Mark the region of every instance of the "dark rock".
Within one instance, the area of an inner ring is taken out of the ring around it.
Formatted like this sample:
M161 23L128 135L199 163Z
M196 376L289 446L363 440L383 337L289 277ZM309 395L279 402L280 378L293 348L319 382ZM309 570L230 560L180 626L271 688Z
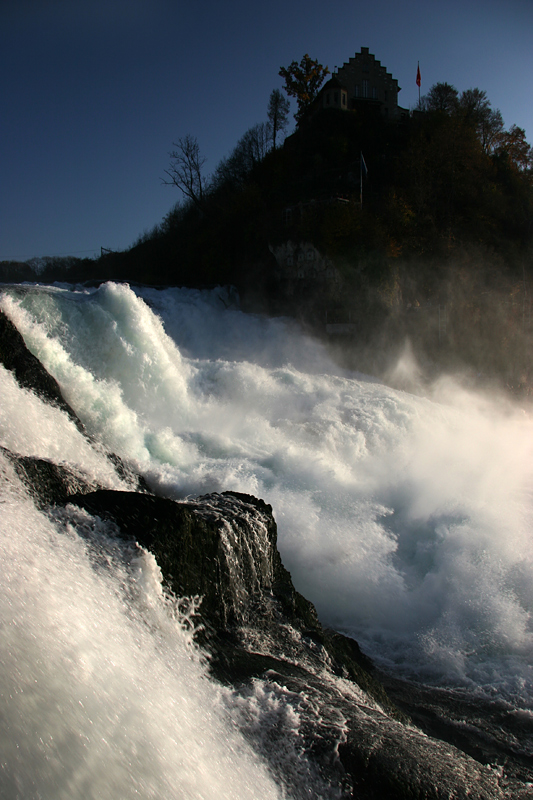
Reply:
M73 410L63 398L57 381L50 375L38 359L27 348L22 336L8 317L0 309L0 361L8 370L13 372L20 386L31 390L44 400L64 411L75 423L79 430L84 431L83 425Z
M533 740L533 721L529 714L517 714L515 708L499 697L489 698L473 697L461 690L421 685L378 672L379 678L396 704L409 715L415 724L429 736L450 743L483 764L505 765L505 776L502 775L502 784L514 784L517 797L533 797L533 763L531 747ZM523 793L526 789L519 787L529 787L529 795Z
M95 516L114 520L124 538L133 539L154 553L168 585L177 597L202 596L197 620L202 626L197 639L210 653L210 667L214 676L239 690L256 677L266 681L289 700L299 717L304 754L316 767L325 785L338 788L338 797L387 800L406 798L491 800L518 795L516 786L504 792L495 773L447 742L432 739L416 727L393 704L377 678L373 667L354 641L322 627L313 606L296 591L278 553L276 525L269 504L247 495L230 493L207 495L192 502L180 503L151 496L105 491L99 491L67 498ZM288 785L294 796L319 797L319 790ZM269 760L268 749L262 754Z
M217 640L212 667L222 678L228 677L238 663L242 678L257 674L258 652L246 675L246 653L235 651L244 629L248 637L271 641L271 650L263 655L269 659L292 653L301 661L303 653L313 666L327 663L334 673L357 681L382 702L391 705L380 685L370 674L373 665L361 652L356 642L334 632L325 630L319 622L314 606L295 590L289 572L284 568L277 547L277 529L271 506L249 495L228 492L204 496L187 503L137 493L101 490L68 497L68 501L78 505L94 515L113 520L119 527L122 536L133 539L153 553L171 590L177 597L199 596L203 599L197 616L203 628L200 638L205 643Z
M98 488L95 483L84 476L62 465L58 465L48 460L21 456L13 453L4 447L0 447L0 451L6 456L13 465L18 475L38 506L42 508L52 505L65 503L71 495L88 493Z

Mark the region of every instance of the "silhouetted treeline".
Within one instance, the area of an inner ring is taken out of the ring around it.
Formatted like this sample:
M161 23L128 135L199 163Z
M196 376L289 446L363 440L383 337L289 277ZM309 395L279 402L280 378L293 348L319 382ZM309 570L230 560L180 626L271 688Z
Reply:
M508 133L501 129L489 147L487 130L479 125L479 98L474 92L473 109L459 103L446 109L430 106L400 123L390 124L377 113L362 114L331 110L321 112L303 124L276 150L268 148L260 125L245 133L232 154L221 162L203 193L202 208L190 202L175 207L152 234L131 249L124 260L134 270L146 269L146 253L154 253L155 263L149 268L153 278L162 283L193 283L231 280L241 286L256 281L255 264L268 259L268 246L291 238L311 240L324 254L359 266L363 260L380 265L374 278L381 280L383 271L394 270L397 258L447 258L465 246L479 246L484 252L494 252L511 265L531 248L533 202L531 160L521 161L519 143L511 141L515 126ZM362 206L360 188L361 152L369 169L363 181ZM348 202L334 204L337 198Z
M9 261L0 261L0 282L32 282L39 281L45 283L68 281L82 282L96 279L100 268L97 260L86 258L81 259L73 256L46 256L39 258L33 258L25 262Z
M77 279L117 279L167 285L202 286L230 283L238 287L246 307L270 313L292 314L319 331L331 319L351 324L350 347L356 354L386 352L408 335L421 357L462 362L475 371L496 371L508 383L528 385L533 249L533 155L522 130L514 126L505 131L501 116L478 89L460 93L447 84L437 84L423 100L421 109L399 122L390 123L375 110L351 112L330 109L303 120L282 146L274 148L264 122L247 131L210 177L198 171L186 190L193 194L175 205L160 224L144 235L125 253L106 253L97 261L64 269ZM321 282L289 275L274 257L275 248L288 242L313 244L334 266L335 280ZM204 167L195 138L187 136L177 142L185 148L172 152L174 168L184 166ZM57 264L47 266L39 277L57 280Z

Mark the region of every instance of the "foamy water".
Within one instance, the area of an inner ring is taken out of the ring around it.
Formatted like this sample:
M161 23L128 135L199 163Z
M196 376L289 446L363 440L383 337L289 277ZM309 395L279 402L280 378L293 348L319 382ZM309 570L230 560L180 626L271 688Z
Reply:
M322 622L353 635L373 658L403 674L444 685L461 685L474 692L497 692L519 706L531 706L533 647L533 424L528 411L473 396L444 380L435 386L431 397L417 397L338 369L322 347L282 320L269 320L239 312L229 291L142 290L107 284L96 290L65 288L6 289L0 304L26 338L27 344L61 385L65 397L97 440L141 471L155 489L175 498L228 489L249 492L272 504L279 529L279 549L298 589L316 604ZM29 433L17 406L0 416L3 443L18 451L64 458L95 474L104 467L94 455L77 450L65 422L49 419L49 434Z
M127 548L108 537L112 530L77 509L50 519L37 511L18 484L7 461L0 464L0 557L2 565L0 672L1 717L0 722L0 794L7 799L78 798L171 798L193 800L204 798L279 798L284 796L254 752L234 726L221 691L210 680L171 602L163 596L159 571L152 555Z

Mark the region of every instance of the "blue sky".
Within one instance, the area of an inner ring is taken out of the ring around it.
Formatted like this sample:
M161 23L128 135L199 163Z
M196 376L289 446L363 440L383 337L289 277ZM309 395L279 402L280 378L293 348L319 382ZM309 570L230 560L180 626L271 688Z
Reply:
M66 254L93 257L103 247L120 250L130 246L139 234L159 223L179 197L178 190L161 184L173 140L190 132L197 137L210 172L250 126L265 120L270 91L283 86L277 70L307 52L332 71L366 45L400 83L400 105L409 108L417 105L416 66L420 60L423 94L437 81L448 81L460 91L474 86L485 90L494 108L500 108L506 127L516 124L525 129L528 142L533 143L533 0L384 0L377 4L340 0L333 4L311 0L270 0L269 4L240 0L183 2L179 0L0 0L0 259Z

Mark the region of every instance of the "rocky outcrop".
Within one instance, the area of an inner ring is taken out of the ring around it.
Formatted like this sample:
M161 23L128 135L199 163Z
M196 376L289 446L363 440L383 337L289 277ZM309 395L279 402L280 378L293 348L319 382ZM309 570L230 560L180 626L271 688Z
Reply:
M394 706L376 677L372 663L363 655L355 641L323 628L312 605L296 591L277 551L277 530L271 507L255 497L230 492L208 495L186 503L126 492L98 491L68 497L68 501L103 519L111 519L118 527L120 536L136 541L154 554L170 589L177 597L190 596L202 597L196 618L199 642L210 654L210 670L219 679L239 690L255 678L266 682L287 696L300 718L305 752L326 784L337 789L340 797L393 799L404 798L465 798L481 800L506 797L494 772L451 745L428 737ZM288 786L290 792L300 797L302 786Z
M45 508L51 505L66 502L71 495L80 494L93 491L99 487L83 475L63 465L56 464L48 460L18 455L0 446L0 451L13 465L18 476L34 500L38 507Z
M231 492L203 496L192 502L175 502L167 499L133 493L101 490L67 497L67 501L83 508L93 515L113 520L124 538L134 540L154 554L169 588L176 597L201 597L201 602L196 615L199 641L211 651L211 670L224 681L246 680L263 673L277 660L297 663L315 670L327 668L334 674L354 681L385 707L394 710L383 688L371 675L372 663L361 652L355 641L323 628L318 619L314 606L295 590L290 575L283 565L277 547L277 530L271 506L252 496Z

